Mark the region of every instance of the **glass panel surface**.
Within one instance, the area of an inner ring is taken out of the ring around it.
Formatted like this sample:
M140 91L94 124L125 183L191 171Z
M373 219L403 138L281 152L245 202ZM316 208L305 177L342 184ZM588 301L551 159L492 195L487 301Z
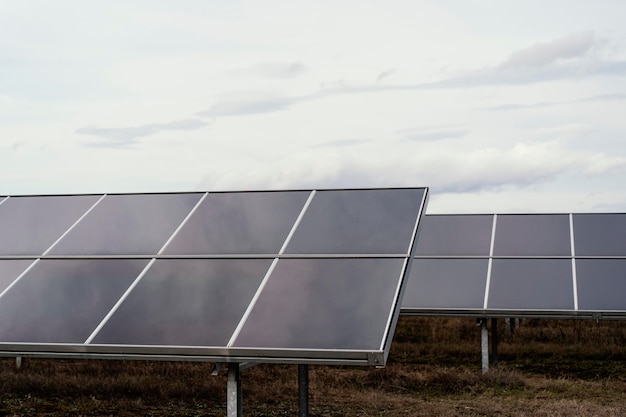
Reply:
M402 309L413 309L430 308L447 309L456 309L460 308L483 309L487 275L488 259L414 259L412 267L410 277L403 299Z
M575 252L577 256L626 256L626 214L575 214L573 217L574 230Z
M35 261L33 260L0 260L0 294L23 272Z
M189 213L200 198L201 194L146 194L124 195L108 195L66 236L54 247L50 254L55 255L151 255L157 253Z
M490 290L488 297L488 309L516 310L520 309L531 310L574 310L572 268L570 259L493 259Z
M521 214L519 215L498 215L494 243L494 256L571 256L571 248L569 218L568 214L557 215Z
M394 298L404 260L400 259L280 259L235 342L234 347L369 350L380 350L389 317L392 311Z
M382 190L338 190L317 192L287 248L286 253L299 254L306 253L326 254L330 253L341 254L372 254L407 253L414 228L424 196L424 189L384 189Z
M0 238L0 255L41 255L89 209L101 196L89 195L81 196L29 196L11 197L0 205L0 230L2 230L2 238Z
M204 259L190 260L169 259L157 260L124 302L91 343L100 344L172 345L179 346L226 346L229 340L272 262L271 259L208 260Z
M421 222L417 245L416 254L424 256L489 256L493 223L493 215L425 215Z
M613 310L626 311L626 260L620 259L577 259L576 263L578 294L578 304L579 310L590 310L609 311Z
M7 342L48 343L83 343L146 265L148 260L44 260L40 261L9 290L0 299L0 341Z
M166 254L274 254L279 252L311 192L250 192L246 193L210 193L182 229L163 252Z

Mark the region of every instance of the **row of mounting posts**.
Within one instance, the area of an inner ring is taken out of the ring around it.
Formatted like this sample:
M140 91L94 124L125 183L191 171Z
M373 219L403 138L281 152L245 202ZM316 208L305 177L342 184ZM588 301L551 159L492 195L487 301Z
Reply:
M250 364L228 363L227 390L227 417L242 417L242 389L241 385L240 370L251 366ZM299 417L309 417L309 378L308 365L302 364L298 366L299 407Z

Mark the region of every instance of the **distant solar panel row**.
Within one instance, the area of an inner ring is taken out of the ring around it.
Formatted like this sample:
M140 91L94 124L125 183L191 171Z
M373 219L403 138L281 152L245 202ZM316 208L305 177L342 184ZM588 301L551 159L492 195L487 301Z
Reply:
M417 229L426 202L427 190L423 188L401 189L313 190L298 191L35 196L6 197L0 203L0 310L0 351L38 354L172 356L229 361L242 360L381 364L385 361L399 307L399 300L412 257Z
M501 214L497 215L428 215L423 219L411 276L403 302L402 314L434 314L544 316L626 316L626 239L626 214Z

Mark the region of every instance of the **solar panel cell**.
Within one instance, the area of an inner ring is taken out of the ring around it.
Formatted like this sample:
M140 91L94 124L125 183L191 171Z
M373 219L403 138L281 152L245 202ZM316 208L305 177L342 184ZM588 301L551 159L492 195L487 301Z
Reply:
M230 338L262 280L271 263L271 259L164 259L157 260L115 313L93 340L93 344L162 345L179 346L226 346Z
M574 214L573 218L575 247L576 256L626 256L626 214L620 213L609 214L599 213L590 213L588 214Z
M572 267L569 259L494 259L493 261L488 299L488 309L515 310L574 310Z
M400 259L280 259L259 297L233 346L238 347L261 347L302 349L306 348L321 349L346 349L381 350L386 325L401 276L404 260Z
M294 223L304 206L310 192L293 191L289 192L210 193L182 229L164 251L165 254L185 255L194 254L267 254L278 253Z
M0 229L2 233L0 240L0 255L13 255L34 256L42 254L98 200L101 196L89 195L81 196L34 196L12 197L0 205Z
M83 343L136 277L148 261L142 260L41 260L0 298L0 342L51 343Z
M494 247L494 256L570 256L571 248L569 228L569 217L565 214L560 215L526 214L512 214L510 215L498 215L496 229Z
M287 248L285 253L298 254L408 254L416 218L422 204L424 193L424 189L392 189L388 190L330 190L317 192Z
M601 311L626 311L626 259L579 259L576 261L578 296L578 306L580 310Z
M409 281L404 295L402 308L406 310L435 309L483 309L488 266L488 259L414 259Z
M148 194L126 195L108 195L50 251L50 255L153 255L158 252L193 208L200 198L201 194L191 193L189 194Z
M493 223L493 215L428 215L423 218L417 245L417 255L424 256L489 256Z

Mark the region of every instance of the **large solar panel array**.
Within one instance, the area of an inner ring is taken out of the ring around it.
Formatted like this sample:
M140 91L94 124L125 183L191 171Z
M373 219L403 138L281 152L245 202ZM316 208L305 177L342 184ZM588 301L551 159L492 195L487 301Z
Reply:
M0 199L0 346L0 355L83 356L227 361L385 364L399 310L401 297L414 253L417 230L428 197L426 188L311 190L239 192L34 196L13 196Z
M500 316L520 316L626 318L626 214L589 213L578 214L426 215L423 220L417 245L416 256L402 306L402 314Z

